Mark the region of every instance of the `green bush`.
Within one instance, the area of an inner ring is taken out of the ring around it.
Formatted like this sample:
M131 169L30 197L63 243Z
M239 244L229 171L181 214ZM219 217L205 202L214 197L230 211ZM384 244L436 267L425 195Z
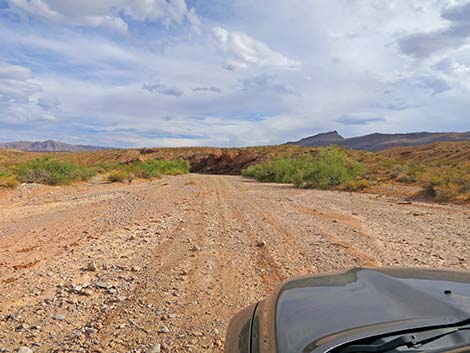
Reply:
M117 182L122 182L126 180L128 180L128 172L127 172L123 170L114 170L109 173L107 177L107 180L112 183Z
M87 180L96 175L96 171L90 168L85 167L69 162L62 162L54 160L50 158L40 158L24 163L16 168L15 172L19 181L27 183L39 183L51 185L61 185L68 184L75 181L82 181Z
M189 173L190 169L189 161L180 159L175 160L157 160L137 161L121 167L129 173L133 173L137 177L149 179L162 176L160 175L174 175L185 174Z
M301 188L316 188L325 189L337 187L346 183L356 181L364 174L364 168L362 164L349 158L344 150L337 147L322 148L316 157L306 156L297 159L291 158L283 158L268 162L252 166L243 171L242 174L246 176L253 177L258 181L265 182L294 183L295 186Z
M307 165L307 168L299 171L294 178L294 186L304 188L312 188L327 189L337 187L347 182L357 180L364 172L364 168L362 164L354 160L350 160L344 150L336 147L323 148L311 164Z
M280 158L272 161L251 166L242 171L242 175L255 178L257 181L264 182L292 183L296 174L301 170L306 169L312 162L312 158L309 156L305 156L298 159L290 158Z

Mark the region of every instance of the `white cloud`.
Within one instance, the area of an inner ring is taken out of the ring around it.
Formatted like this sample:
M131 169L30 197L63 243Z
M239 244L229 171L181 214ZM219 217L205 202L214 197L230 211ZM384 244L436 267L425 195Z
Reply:
M54 120L56 119L52 111L53 109L52 101L48 98L44 97L41 86L36 82L30 69L19 65L13 65L0 61L0 121L4 123L26 123L34 121ZM55 106L60 105L56 99Z
M451 1L449 6L444 6L441 11L440 15L441 19L445 21L444 25L438 28L425 31L419 31L403 37L398 40L398 44L400 49L403 53L419 59L426 59L438 54L451 50L458 49L466 45L470 44L470 1Z
M173 23L180 24L187 20L190 25L197 27L200 25L199 18L194 9L189 9L186 4L185 0L157 0L153 1L145 0L82 0L78 1L72 0L8 0L13 10L21 15L29 15L47 21L58 24L73 25L98 28L97 27L109 29L121 33L128 33L128 25L121 16L123 14L137 21L158 21L169 27Z
M22 66L9 64L0 62L0 79L26 80L32 77L32 74L30 69Z
M184 93L182 90L176 87L171 87L163 84L157 83L146 83L142 85L142 89L146 90L150 92L155 92L164 95L170 96L181 97Z
M16 65L11 65L0 61L0 101L6 101L13 102L21 100L28 100L29 97L41 89L36 84L31 81L32 75L31 70L25 67Z
M298 61L289 58L278 52L271 49L267 44L255 39L244 33L240 32L230 32L220 26L213 28L213 34L217 44L226 55L228 60L224 67L230 70L243 69L251 66L260 67L270 67L283 69L296 70L300 69L301 65Z
M32 139L53 137L67 141L118 146L193 145L233 146L279 143L327 130L339 129L345 136L374 132L393 132L418 129L443 130L468 128L470 80L470 49L464 45L453 46L451 50L433 51L422 60L417 60L395 45L409 36L441 30L466 20L467 12L452 10L443 15L441 10L464 4L462 0L449 5L447 0L354 0L309 1L253 0L145 0L10 0L11 10L0 9L2 41L0 50L0 117L1 121L0 140L25 138ZM107 27L125 33L129 24L126 37L95 29ZM177 24L200 27L198 33L175 28ZM215 12L207 9L223 1L225 5ZM12 16L7 11L14 11L23 17ZM42 22L27 20L33 17Z

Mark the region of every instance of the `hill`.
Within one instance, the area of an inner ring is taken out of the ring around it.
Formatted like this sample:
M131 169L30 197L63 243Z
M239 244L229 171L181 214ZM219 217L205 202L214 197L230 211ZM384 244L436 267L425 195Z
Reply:
M461 142L470 141L470 132L460 133L433 133L425 132L397 134L386 134L376 133L363 136L348 138L344 138L335 131L327 133L324 133L308 137L295 142L287 142L291 144L308 147L314 147L336 145L349 149L362 150L366 150L376 152L395 147L418 146L433 144L439 142Z
M379 153L383 157L395 160L408 161L427 164L470 164L470 141L468 142L462 142L454 143L450 142L442 143L437 143L428 145L413 147L398 147L385 150Z
M68 152L91 151L103 149L105 148L101 147L84 145L76 145L64 143L52 140L47 140L45 141L37 141L33 142L29 141L20 141L12 142L0 143L0 149L13 149L22 151L39 152Z
M121 149L73 152L49 152L39 153L5 149L0 151L0 188L3 184L14 184L16 168L40 157L49 157L55 160L71 163L92 169L100 173L104 173L137 163L163 159L170 160L183 159L189 161L190 172L210 174L229 174L236 175L251 166L277 160L281 158L294 159L304 156L316 157L322 149L321 147L304 147L287 143L286 145L237 148L209 148L205 147ZM348 160L352 163L360 162L364 168L364 176L371 191L381 193L395 192L402 189L396 187L397 183L406 186L404 190L410 186L410 190L416 192L423 189L424 194L441 201L454 200L461 201L470 200L470 142L452 142L413 147L399 147L386 150L377 153L369 151L346 149Z

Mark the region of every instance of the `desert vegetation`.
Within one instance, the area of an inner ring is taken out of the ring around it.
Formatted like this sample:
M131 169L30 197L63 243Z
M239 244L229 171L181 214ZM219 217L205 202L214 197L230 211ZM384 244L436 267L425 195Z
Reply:
M0 187L12 188L16 187L19 183L16 177L6 168L2 166L0 166Z
M75 181L85 181L96 175L96 171L93 169L69 162L63 162L48 158L39 158L20 165L14 171L18 181L25 183L39 183L51 185L61 185L68 184Z
M304 188L317 188L321 189L342 188L353 190L361 188L368 185L368 181L362 178L365 170L363 164L356 160L348 157L346 151L337 147L329 147L320 150L318 154L314 157L308 155L297 158L280 158L273 161L263 163L252 166L243 171L243 175L253 177L257 180L263 182L293 183L295 187Z
M21 182L32 182L59 185L88 179L95 175L108 182L130 182L134 179L144 178L149 179L165 175L185 174L191 171L210 174L242 174L262 182L290 183L300 188L337 189L353 191L366 189L371 192L384 185L406 186L409 190L416 189L416 196L441 202L454 201L463 202L470 201L470 143L442 143L428 146L395 148L378 153L343 149L338 147L301 147L293 145L269 146L224 149L216 148L155 148L66 153L35 153L10 150L0 151L0 187L14 188Z
M137 161L132 163L116 165L108 175L108 181L113 182L121 182L126 181L131 182L135 177L147 179L157 178L163 175L177 175L190 173L190 165L189 161L181 159L176 159L174 160L157 160Z
M421 151L416 155L420 158L409 157L409 152L388 152L388 155L365 152L347 150L336 147L321 148L313 153L283 157L253 165L241 171L244 176L252 177L261 182L292 183L295 187L304 188L335 189L355 191L386 183L413 185L421 188L417 196L442 202L453 201L470 201L470 162L466 161L463 153L456 154L459 150L441 151L440 148L448 148L450 144L436 145L428 153ZM430 148L426 146L421 149Z
M157 178L163 175L173 175L189 173L189 162L181 159L169 160L159 160L137 161L129 163L113 163L103 162L87 165L83 165L66 160L62 160L47 156L29 160L17 165L0 165L0 187L14 188L20 183L37 183L49 185L65 185L79 181L86 181L99 174L104 176L110 182L131 182L135 177L148 179Z

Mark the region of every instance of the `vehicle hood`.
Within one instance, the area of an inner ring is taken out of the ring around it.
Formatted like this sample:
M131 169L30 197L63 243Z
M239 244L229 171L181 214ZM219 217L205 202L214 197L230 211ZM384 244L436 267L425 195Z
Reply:
M277 353L325 352L339 345L362 338L392 332L421 327L428 327L459 323L470 319L470 274L462 272L408 269L376 269L360 268L338 274L299 278L287 282L280 287L275 302L275 324Z

